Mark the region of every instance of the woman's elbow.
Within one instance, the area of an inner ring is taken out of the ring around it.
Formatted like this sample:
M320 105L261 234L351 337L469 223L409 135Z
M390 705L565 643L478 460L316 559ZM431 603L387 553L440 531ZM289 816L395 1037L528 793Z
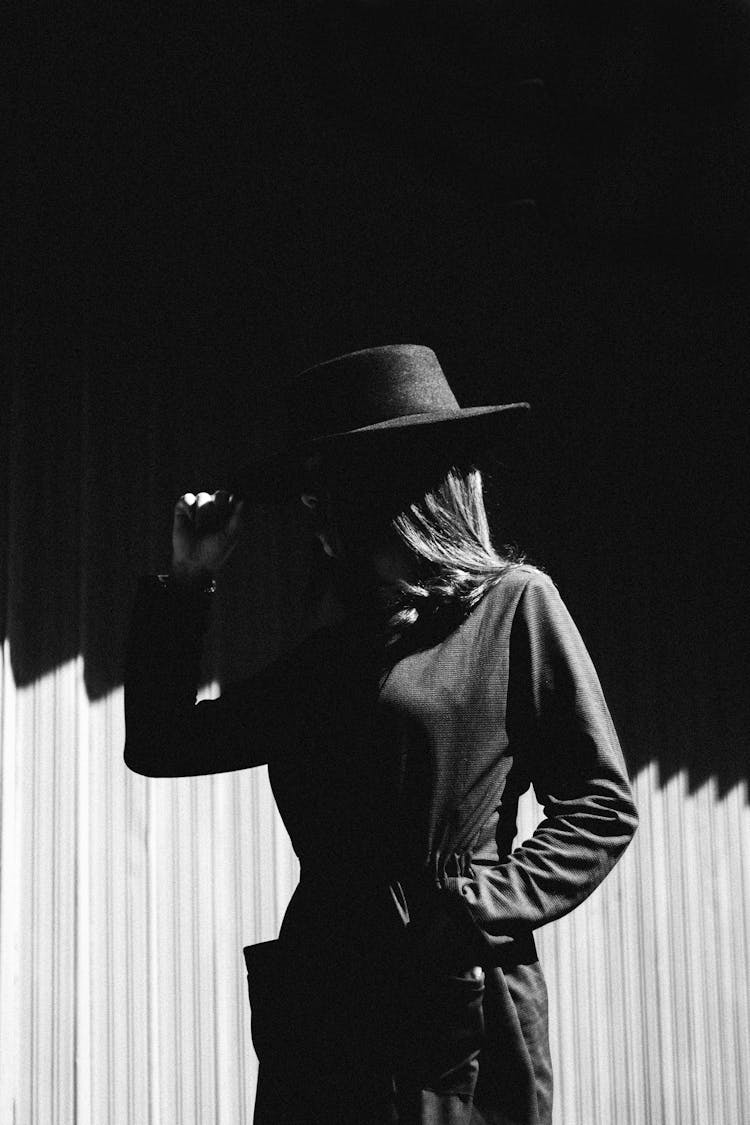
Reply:
M155 778L173 776L172 772L165 768L164 757L145 752L126 741L123 757L125 764L129 770L142 776Z
M632 839L638 829L640 817L634 801L632 793L628 793L627 797L624 799L620 814L620 818L624 829L628 837L628 842Z
M630 844L639 826L639 813L630 795L619 802L612 818L611 827L611 834L615 862Z
M637 809L630 793L620 793L615 797L610 797L606 810L599 820L595 830L601 847L609 856L609 863L614 864L630 844L637 830L639 823L639 817Z

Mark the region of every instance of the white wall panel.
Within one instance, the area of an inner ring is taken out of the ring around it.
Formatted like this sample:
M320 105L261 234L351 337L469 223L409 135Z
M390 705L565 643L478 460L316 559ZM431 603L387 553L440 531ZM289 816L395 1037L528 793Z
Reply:
M25 688L15 687L5 648L2 665L0 916L0 1121L20 1125L246 1125L251 1123L256 1066L251 1044L241 946L275 936L298 871L270 794L265 770L197 779L147 779L128 773L122 762L123 726L120 690L92 704L84 691L80 658ZM750 809L746 783L720 795L712 779L691 793L683 773L662 784L653 764L634 780L642 821L636 840L606 883L576 912L538 933L538 946L549 979L558 1125L734 1125L750 1120L748 961L750 957ZM539 811L529 797L522 805L518 836L531 832Z

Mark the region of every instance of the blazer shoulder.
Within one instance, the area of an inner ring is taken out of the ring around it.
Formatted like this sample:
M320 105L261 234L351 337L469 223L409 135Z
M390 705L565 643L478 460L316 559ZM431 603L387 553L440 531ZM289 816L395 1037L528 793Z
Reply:
M520 563L512 565L495 581L471 615L475 627L481 634L491 639L488 643L495 644L503 637L508 637L519 606L527 591L534 587L544 591L556 589L551 579L541 570L531 564Z
M488 593L486 600L488 605L494 610L514 608L527 590L535 590L556 594L558 589L552 579L543 571L534 565L526 563L517 563L510 566L497 581Z
M551 587L557 589L553 579L543 570L531 563L519 563L513 565L507 573L507 577L514 588L523 590L527 587Z

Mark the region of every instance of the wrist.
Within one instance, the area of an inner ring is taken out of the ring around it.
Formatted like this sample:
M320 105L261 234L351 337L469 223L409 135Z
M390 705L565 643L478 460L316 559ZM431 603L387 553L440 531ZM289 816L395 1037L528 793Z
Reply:
M171 586L185 593L213 593L216 588L216 580L209 570L188 568L172 565L168 573L157 575L164 586Z

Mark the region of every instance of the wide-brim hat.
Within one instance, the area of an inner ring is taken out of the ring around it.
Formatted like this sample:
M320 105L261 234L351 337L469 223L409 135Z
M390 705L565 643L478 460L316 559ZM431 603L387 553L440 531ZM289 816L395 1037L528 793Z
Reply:
M412 448L431 449L447 454L460 449L464 453L490 448L529 414L528 402L460 407L433 349L422 345L398 344L364 349L339 356L304 370L287 385L285 396L289 424L287 441L279 451L246 464L231 481L231 492L264 503L282 502L300 493L305 462L316 452L340 464L364 463L375 458L375 468L385 472L383 457L397 458Z

